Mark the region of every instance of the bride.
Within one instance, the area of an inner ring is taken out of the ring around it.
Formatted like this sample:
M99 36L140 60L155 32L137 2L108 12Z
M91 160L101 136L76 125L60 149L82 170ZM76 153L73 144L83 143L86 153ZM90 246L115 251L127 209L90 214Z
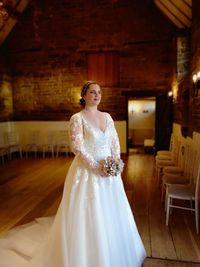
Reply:
M111 116L107 113L98 110L98 106L101 100L101 90L99 85L95 82L89 81L82 88L80 104L84 107L81 111L73 115L70 120L70 134L71 144L75 157L70 167L66 179L62 199L55 218L41 218L32 223L20 227L12 230L5 236L0 239L0 267L140 267L146 255L145 250L137 229L126 195L124 189L120 174L110 175L104 167L103 161L109 156L116 158L120 158L120 150L118 137Z

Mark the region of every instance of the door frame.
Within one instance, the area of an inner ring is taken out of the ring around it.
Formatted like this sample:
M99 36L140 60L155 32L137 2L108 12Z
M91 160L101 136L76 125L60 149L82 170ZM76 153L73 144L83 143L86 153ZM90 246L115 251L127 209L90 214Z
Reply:
M134 98L140 99L147 97L155 97L156 112L155 117L155 149L156 151L162 149L168 149L172 130L173 116L173 105L172 100L173 99L168 96L168 91L160 90L149 90L145 89L141 90L137 89L138 90L126 90L122 91L122 95L126 97L126 133L127 155L129 154L128 145L128 101ZM167 113L166 117L168 118L168 122L165 122L160 119L160 113L162 113L160 108L158 104L162 102L163 100L166 105L167 109L166 111ZM162 123L168 124L164 132L160 126L161 122ZM165 135L165 137L162 136Z

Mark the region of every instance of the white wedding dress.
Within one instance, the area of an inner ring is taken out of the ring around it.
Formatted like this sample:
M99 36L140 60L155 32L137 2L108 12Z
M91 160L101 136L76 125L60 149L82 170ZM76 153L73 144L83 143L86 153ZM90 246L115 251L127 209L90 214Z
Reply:
M106 158L111 155L119 157L120 151L118 138L113 121L109 114L105 113L107 122L105 132L86 120L82 111L72 116L70 122L70 131L72 147L75 157L69 169L65 182L62 200L56 215L52 218L41 218L33 222L13 229L0 239L0 267L140 267L146 255L145 250L136 226L134 220L124 189L120 175L109 177L102 177L97 173L98 161Z

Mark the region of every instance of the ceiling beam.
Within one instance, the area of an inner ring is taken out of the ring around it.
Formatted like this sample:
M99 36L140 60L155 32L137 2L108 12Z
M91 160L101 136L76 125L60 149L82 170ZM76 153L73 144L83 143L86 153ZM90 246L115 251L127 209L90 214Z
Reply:
M154 0L155 3L160 10L179 28L188 28L191 26L192 16L192 10L191 6L192 4L191 0Z
M7 7L6 9L8 10L8 16L4 22L0 30L0 45L2 44L9 34L17 22L20 16L29 3L31 1L29 0L18 0L16 4L16 1L13 2L15 5Z

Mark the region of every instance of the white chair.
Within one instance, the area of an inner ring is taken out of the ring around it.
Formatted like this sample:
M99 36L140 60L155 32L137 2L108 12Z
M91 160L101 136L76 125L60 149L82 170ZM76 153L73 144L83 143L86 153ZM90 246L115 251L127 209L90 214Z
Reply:
M176 145L176 139L173 134L172 132L170 139L170 141L169 150L161 150L157 151L157 155L171 156L172 151L174 146Z
M178 141L176 145L172 151L172 152L171 156L156 156L155 167L155 173L156 181L159 185L160 184L161 176L162 176L163 168L169 166L174 166L178 165L180 149L181 145L180 141Z
M39 150L40 146L41 148L40 137L40 131L36 130L32 130L34 131L29 132L28 138L28 142L25 146L26 155L26 159L28 157L28 153L30 152L34 152L35 156L35 158L37 158L37 154Z
M56 157L58 157L58 156L61 152L65 152L66 153L66 157L70 152L69 137L69 131L65 130L62 130L57 133L56 144Z
M15 152L19 152L20 158L22 158L22 148L20 144L19 143L19 136L16 132L12 131L10 132L6 132L5 135L5 142L7 145L7 149L9 157L9 159L12 159L12 153Z
M192 178L194 165L196 161L197 153L196 149L190 144L191 145L186 145L184 164L183 166L179 167L173 166L175 167L169 167L163 168L162 185L162 189L161 200L163 200L166 189L166 188L172 184L190 184Z
M178 151L180 146L180 141L177 137L173 137L173 144L172 142L170 150L164 150L158 151L156 156L155 159L156 160L168 160L172 158L175 153L177 153L177 149Z
M47 134L47 139L45 144L43 144L43 158L44 158L46 153L49 152L51 152L52 157L54 157L54 152L55 142L56 132L54 131L49 131Z
M175 166L165 167L163 169L163 175L172 174L176 174L180 175L184 173L184 170L186 162L187 161L189 156L190 148L192 148L192 142L188 137L181 145L179 152L178 162L176 163L179 165Z
M200 163L198 159L198 163L197 168L194 169L193 176L195 179L194 183L187 185L171 185L167 188L166 195L166 201L167 199L166 208L166 225L168 225L169 221L170 210L173 208L187 210L196 212L195 213L196 229L197 235L199 232L199 199L200 171ZM180 205L175 203L174 205L173 201L176 200L183 200L184 202L189 201L190 203L190 207L188 206ZM193 201L194 203L194 208L193 205Z

